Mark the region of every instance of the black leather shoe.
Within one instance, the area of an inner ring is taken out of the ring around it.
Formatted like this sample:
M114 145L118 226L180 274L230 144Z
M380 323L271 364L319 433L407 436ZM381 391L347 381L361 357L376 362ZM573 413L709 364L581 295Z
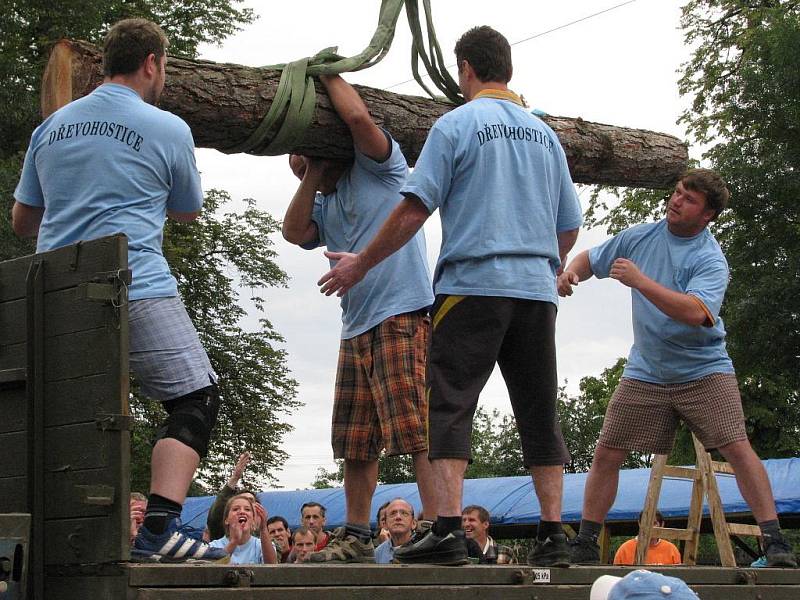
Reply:
M791 545L787 543L783 535L779 533L777 536L764 536L766 544L765 553L768 567L774 567L797 568L797 562L792 549Z
M589 539L584 538L579 535L569 542L569 563L581 565L595 565L600 564L600 549L598 544Z
M463 530L456 530L443 537L435 534L432 531L417 541L396 549L394 553L394 562L404 564L462 565L469 563L466 546L466 539Z
M544 540L537 540L533 550L529 554L527 558L528 564L532 566L547 567L568 567L570 563L570 554L566 536L565 534L552 534Z

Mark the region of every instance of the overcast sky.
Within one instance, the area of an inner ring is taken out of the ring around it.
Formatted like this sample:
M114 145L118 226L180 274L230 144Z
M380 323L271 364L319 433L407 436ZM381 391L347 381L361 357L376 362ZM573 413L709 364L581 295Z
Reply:
M617 0L562 0L555 2L436 0L433 4L436 32L449 65L455 62L452 51L458 37L472 26L487 24L502 32L512 44L514 75L509 87L524 96L530 105L555 115L670 133L684 139L685 131L675 123L687 101L677 94L678 68L689 56L679 27L680 3L674 0L635 0L603 14L548 32L621 3ZM329 439L333 389L341 323L338 300L320 295L315 281L329 268L321 250L304 251L273 235L279 264L291 278L288 289L266 290L268 318L287 341L288 365L299 384L298 399L305 405L287 418L296 430L285 438L284 449L291 455L277 479L287 489L309 487L319 467L334 469ZM249 2L261 18L219 47L202 47L201 59L255 66L286 62L314 54L326 46L338 45L341 54L350 56L363 50L374 32L379 0L351 0L345 3L296 0L289 2ZM632 340L629 291L617 282L592 280L581 285L572 298L561 301L557 324L559 378L574 393L582 376L596 375L627 353ZM197 155L205 189L225 188L237 202L249 197L256 199L258 206L281 219L297 184L284 157L231 156L200 148ZM416 83L399 84L411 78L409 25L402 14L390 54L375 67L345 77L348 81L401 93L425 95ZM496 370L480 398L481 405L506 411L511 409L502 379ZM441 240L438 216L434 215L425 226L430 260L433 266ZM583 229L573 254L606 239L604 231ZM580 200L586 210L591 189L579 186Z

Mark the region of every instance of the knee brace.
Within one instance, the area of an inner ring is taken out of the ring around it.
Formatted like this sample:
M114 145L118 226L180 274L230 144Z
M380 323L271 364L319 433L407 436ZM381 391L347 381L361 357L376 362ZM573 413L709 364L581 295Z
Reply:
M206 456L212 430L216 423L220 402L219 391L216 383L177 398L162 403L168 413L168 417L161 428L156 432L154 443L161 439L173 438L195 450L199 455L201 459Z

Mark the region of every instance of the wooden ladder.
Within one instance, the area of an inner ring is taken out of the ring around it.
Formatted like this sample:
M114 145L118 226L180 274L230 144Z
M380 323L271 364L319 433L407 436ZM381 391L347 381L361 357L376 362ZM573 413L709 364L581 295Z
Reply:
M761 531L757 525L727 523L720 496L715 474L735 475L729 463L714 461L696 437L692 435L693 442L697 458L695 467L683 467L666 465L667 455L657 455L653 464L644 507L640 520L635 564L640 565L645 564L646 551L652 538L659 538L685 541L683 556L683 565L695 565L699 539L703 505L703 499L707 497L713 528L722 566L729 567L736 567L732 545L730 539L730 535L742 535L761 536ZM687 525L686 529L655 527L653 524L664 477L693 480L693 484Z

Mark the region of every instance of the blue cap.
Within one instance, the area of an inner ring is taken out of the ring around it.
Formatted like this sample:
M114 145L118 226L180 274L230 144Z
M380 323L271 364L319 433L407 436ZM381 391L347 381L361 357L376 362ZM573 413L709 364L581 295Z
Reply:
M687 584L680 579L644 570L638 570L630 573L614 585L607 596L607 600L698 600L698 596L691 590Z

